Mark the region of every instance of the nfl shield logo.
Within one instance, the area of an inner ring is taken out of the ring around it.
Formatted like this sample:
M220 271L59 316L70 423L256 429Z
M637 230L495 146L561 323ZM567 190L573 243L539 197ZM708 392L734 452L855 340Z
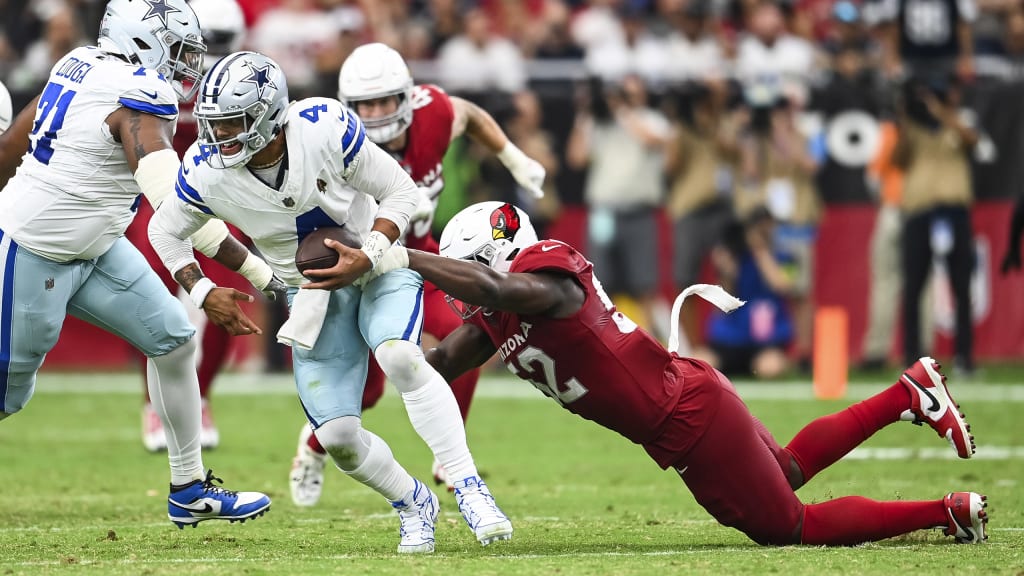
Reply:
M46 291L52 291L55 285L55 281L54 278L49 278L44 281L44 287Z

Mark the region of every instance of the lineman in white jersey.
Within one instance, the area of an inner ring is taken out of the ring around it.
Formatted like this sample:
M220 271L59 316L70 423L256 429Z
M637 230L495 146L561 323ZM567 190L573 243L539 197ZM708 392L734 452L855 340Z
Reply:
M111 0L102 22L98 47L78 47L55 63L43 92L0 138L0 201L0 420L22 409L33 394L36 375L46 353L55 345L65 316L70 313L125 339L148 357L149 389L168 434L171 485L168 517L180 527L211 519L243 520L263 514L271 505L268 496L254 492L231 493L213 485L213 474L204 470L200 448L200 407L194 356L193 329L180 302L168 293L142 256L123 236L141 191L155 204L172 192L178 161L170 146L179 99L188 98L182 82L198 78L198 67L204 50L197 19L184 0ZM230 237L221 221L199 231L197 243L237 270L249 252ZM210 300L240 334L255 329L239 311L235 300L250 297L240 292L224 291ZM9 175L22 153L21 164L13 178ZM265 271L266 285L273 275L262 261Z
M469 486L458 500L462 514L482 545L512 536L512 525L495 503L472 461L456 400L446 382L425 360L419 345L422 316L422 277L406 270L390 272L365 283L326 293L298 288L306 281L294 266L297 243L308 233L321 226L346 226L365 242L354 265L363 274L379 264L389 246L401 235L420 202L417 187L397 162L367 138L361 121L337 100L316 97L289 104L285 75L274 61L258 53L238 52L222 59L204 75L194 113L199 122L200 138L185 155L177 181L177 201L163 204L150 223L150 241L176 279L200 302L213 283L203 276L185 239L212 216L239 226L254 242L278 276L288 284L293 316L304 312L299 301L321 300L323 325L311 349L292 346L298 396L318 437L340 469L387 498L398 511L402 525L399 552L433 552L438 500L428 488L399 465L385 441L361 427L361 400L370 345L382 368L400 392L414 428L444 466Z

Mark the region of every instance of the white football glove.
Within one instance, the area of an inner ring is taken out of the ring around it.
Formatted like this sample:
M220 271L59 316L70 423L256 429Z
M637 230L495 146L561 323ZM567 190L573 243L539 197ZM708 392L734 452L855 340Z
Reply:
M418 187L419 200L416 208L410 216L410 223L409 232L416 238L421 238L426 236L430 233L433 219L436 209L435 199L432 195L432 190L428 187Z
M497 154L497 158L501 161L513 176L518 184L533 194L535 198L542 198L544 193L542 188L546 174L544 167L538 162L527 156L509 140L505 147Z
M391 246L384 254L380 261L371 269L358 278L353 284L361 287L365 286L378 277L386 273L400 268L404 268L408 266L408 254L405 247L397 244Z

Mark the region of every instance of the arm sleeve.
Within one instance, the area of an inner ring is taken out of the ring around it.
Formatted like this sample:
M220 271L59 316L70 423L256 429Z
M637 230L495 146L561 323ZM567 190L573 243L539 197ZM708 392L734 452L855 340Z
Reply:
M419 200L419 195L417 187L411 178L391 156L371 142L367 140L360 151L356 167L347 178L348 182L358 190L374 197L380 203L377 218L385 218L395 223L399 229L400 235L404 234L411 216L416 210Z
M211 219L208 215L180 201L172 199L159 207L150 221L148 232L150 243L167 269L173 274L189 264L197 262L193 254L193 246L189 238Z

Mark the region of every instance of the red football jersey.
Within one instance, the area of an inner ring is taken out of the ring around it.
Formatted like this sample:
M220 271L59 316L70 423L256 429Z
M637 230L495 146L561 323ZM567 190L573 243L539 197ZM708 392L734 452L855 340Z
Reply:
M439 87L432 85L418 85L413 88L411 100L413 111L412 123L407 130L407 143L398 160L418 186L430 189L432 198L435 202L443 187L442 161L450 144L454 110L448 95ZM437 243L429 233L421 237L415 237L410 226L405 239L405 246L434 253L438 252Z
M486 330L506 366L516 375L530 381L540 390L570 411L619 433L635 443L646 444L659 438L670 417L676 411L683 388L683 379L669 352L657 341L616 309L593 274L593 265L571 246L552 240L546 240L524 249L513 261L510 272L553 271L573 276L587 294L582 308L573 316L559 319L541 316L530 316L498 311L482 311L468 320Z

